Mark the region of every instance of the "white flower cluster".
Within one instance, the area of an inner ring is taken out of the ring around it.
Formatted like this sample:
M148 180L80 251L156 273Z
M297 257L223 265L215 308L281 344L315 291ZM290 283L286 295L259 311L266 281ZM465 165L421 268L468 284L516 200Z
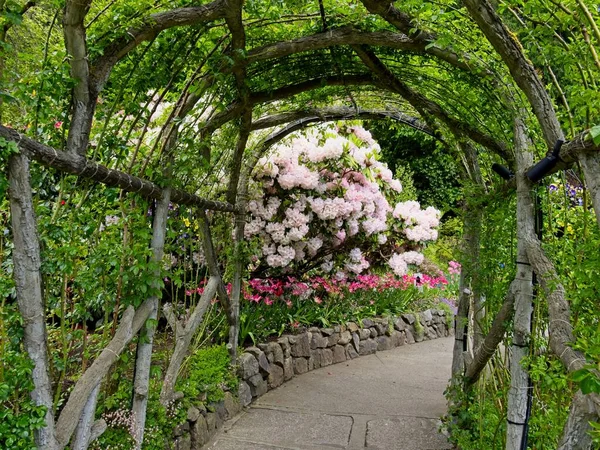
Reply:
M393 216L398 219L402 219L406 225L404 232L408 239L415 242L420 242L436 240L439 234L436 229L439 225L439 211L433 207L429 207L423 210L418 202L414 201L406 201L408 202L398 203L394 209Z
M392 256L388 261L388 263L393 272L398 276L402 276L408 273L408 264L418 265L422 264L424 259L424 255L420 253L413 251L409 251L401 254L395 253Z
M344 264L344 268L348 271L356 274L360 274L362 272L370 266L369 262L366 259L359 248L355 248L350 251L349 256L349 260Z

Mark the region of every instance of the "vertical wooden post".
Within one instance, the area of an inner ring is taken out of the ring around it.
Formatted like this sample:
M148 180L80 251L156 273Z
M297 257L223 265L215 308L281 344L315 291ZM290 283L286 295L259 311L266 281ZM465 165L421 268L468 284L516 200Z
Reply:
M46 407L45 426L35 432L35 442L39 450L55 450L58 446L56 442L51 382L49 377L47 339L45 319L46 317L42 293L41 256L30 182L29 160L24 154L13 154L8 161L10 208L14 248L13 253L14 275L18 306L24 322L24 346L34 365L32 377L34 386L31 396L35 404Z
M153 295L149 300L151 304L151 314L139 334L136 357L136 365L133 392L132 411L134 423L134 435L135 449L140 450L143 442L148 398L151 361L153 346L153 339L156 327L159 299L157 295ZM163 197L157 204L153 219L153 231L151 247L153 252L152 261L156 264L160 264L163 258L169 204L170 200L170 188L166 188L163 192ZM156 268L154 275L156 285L160 284L160 269Z
M598 226L600 227L600 154L596 153L580 153L579 160L585 176L585 183L590 195Z
M531 150L531 144L526 134L525 126L518 117L515 121L515 130L514 134L517 169L516 177L517 187L517 270L515 280L516 289L514 325L510 364L511 380L508 402L506 446L506 450L522 450L527 425L528 393L530 387L528 371L522 366L522 360L528 355L530 337L533 293L533 272L527 255L525 240L528 235L534 233L535 224L534 205L532 194L532 184L525 175L525 171L533 164L533 156Z

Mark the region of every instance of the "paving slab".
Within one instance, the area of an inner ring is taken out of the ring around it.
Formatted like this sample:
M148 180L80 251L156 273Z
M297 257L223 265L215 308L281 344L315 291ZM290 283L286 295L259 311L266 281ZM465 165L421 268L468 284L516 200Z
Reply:
M253 408L239 419L227 434L228 438L236 438L242 440L267 443L275 445L287 446L310 445L315 446L345 448L348 444L353 422L352 417L347 416L323 414L316 412L302 412L284 411L271 409Z
M440 417L447 411L443 393L450 378L453 338L449 337L404 346L316 370L296 377L280 387L265 394L235 421L227 424L205 448L212 450L304 450L330 449L364 450L421 450L448 449L453 448L438 430Z
M253 442L235 440L224 438L219 438L212 448L217 448L220 450L296 450L289 447L280 447L268 445L265 445Z
M418 450L441 449L453 449L452 445L448 443L447 439L437 431L439 426L439 420L427 418L409 417L392 419L379 419L369 421L367 425L366 446L369 450Z

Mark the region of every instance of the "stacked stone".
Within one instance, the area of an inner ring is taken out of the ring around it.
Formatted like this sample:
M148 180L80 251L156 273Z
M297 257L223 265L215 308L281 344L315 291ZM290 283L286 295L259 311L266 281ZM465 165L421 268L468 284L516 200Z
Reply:
M187 422L176 427L174 433L176 450L199 450L224 421L236 415L243 406L248 406L252 401L296 376L318 368L324 367L407 344L448 336L453 331L447 320L445 311L432 309L416 314L403 314L399 317L363 319L360 325L352 322L328 328L312 327L305 331L294 335L284 335L274 341L247 348L238 359L238 374L241 379L237 399L229 392L225 392L225 400L207 407L191 407L188 412Z
M174 430L175 444L173 449L180 450L199 450L222 425L224 421L232 418L240 412L242 407L238 399L229 392L225 392L223 401L205 406L201 404L198 406L193 406L188 409L186 422L177 426Z
M243 406L247 406L253 400L294 377L309 371L380 351L388 350L403 345L446 336L452 331L448 327L445 310L431 310L416 314L404 314L398 317L363 319L360 325L352 322L328 328L311 327L307 331L294 335L284 335L275 341L247 348L239 359L239 374L241 379L239 400ZM415 324L418 318L420 326Z

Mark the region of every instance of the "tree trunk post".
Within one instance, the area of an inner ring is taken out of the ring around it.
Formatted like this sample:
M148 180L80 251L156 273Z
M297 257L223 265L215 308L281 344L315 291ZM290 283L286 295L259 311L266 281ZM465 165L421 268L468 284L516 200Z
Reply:
M518 117L515 121L515 148L517 167L516 179L517 188L517 270L515 279L516 289L513 341L510 362L511 383L508 400L506 446L506 450L522 450L526 437L528 414L528 391L530 387L528 371L522 366L522 359L528 355L531 328L531 319L533 308L532 302L533 298L533 273L526 251L525 238L529 233L533 233L535 225L534 210L534 202L532 196L532 185L525 175L525 171L530 167L533 161L530 142L526 134L525 126Z
M585 183L590 195L598 226L600 227L600 154L596 153L590 153L582 152L579 157L579 160L585 176Z
M592 429L588 423L598 421L598 415L592 397L583 395L579 390L575 395L571 405L568 418L557 450L587 450L592 448L592 438L589 432Z
M165 305L163 309L168 320L175 333L176 344L167 369L160 395L160 401L163 406L167 406L178 398L181 394L175 394L174 390L181 366L187 354L194 335L196 331L202 322L204 314L208 306L215 295L221 278L211 276L199 301L189 319L185 327L181 322L177 320L169 305Z
M463 222L464 226L462 248L462 266L459 283L459 301L457 315L455 321L455 338L452 367L452 377L456 380L463 375L465 369L464 352L469 351L468 340L468 327L470 315L474 313L477 321L477 315L481 310L480 301L481 297L478 279L478 264L482 218L483 214L481 208L468 204L465 206ZM465 178L481 189L485 189L480 170L475 149L469 142L462 144L466 173ZM475 299L475 312L470 309L472 295ZM476 323L477 330L479 330L480 323Z
M34 386L31 396L35 404L46 407L45 426L35 431L35 442L39 450L53 450L58 448L55 431L52 388L49 375L45 308L42 293L41 256L30 182L29 161L28 157L22 154L13 154L8 160L10 208L14 248L13 253L14 275L18 307L24 323L24 346L34 365L32 375Z
M134 423L133 431L134 435L135 449L140 450L143 442L149 388L150 372L153 344L153 339L156 327L156 320L158 316L158 310L159 298L155 295L149 298L151 305L151 312L148 320L139 335L137 349L135 375L133 390L132 412ZM166 188L162 199L157 204L153 219L153 232L151 245L153 252L152 261L157 264L161 262L163 257L169 205L170 201L170 188ZM156 268L154 276L156 284L160 285L160 269Z
M100 383L98 383L90 395L79 420L71 445L71 450L87 450L89 445L92 441L92 431L94 423L97 400L100 389ZM97 434L95 438L100 437Z

